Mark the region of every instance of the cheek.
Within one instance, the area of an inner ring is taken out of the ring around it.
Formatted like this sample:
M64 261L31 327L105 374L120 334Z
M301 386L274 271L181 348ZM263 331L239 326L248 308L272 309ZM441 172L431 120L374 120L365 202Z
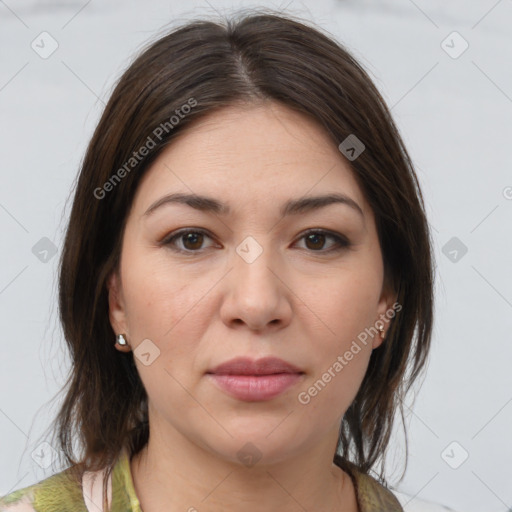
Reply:
M185 272L180 271L179 267L173 267L161 257L153 257L146 249L137 254L136 250L131 251L123 263L123 288L126 301L126 311L130 326L130 332L134 333L137 339L151 338L158 344L164 344L168 339L172 339L182 323L186 324L190 327L189 317L197 316L194 311L207 291L206 285L203 287L201 278L192 278Z
M313 407L327 411L330 405L336 404L331 414L338 414L341 408L346 409L355 397L366 372L372 349L372 336L364 330L372 325L377 318L377 305L380 291L373 276L365 277L364 273L357 274L354 270L345 272L340 272L323 281L323 285L311 290L308 294L303 288L301 297L309 310L308 315L312 320L310 338L314 342L315 350L310 351L310 360L315 372L301 390L307 393L306 402L310 397Z
M197 281L191 286L175 276L178 274L168 269L158 269L133 265L125 275L126 302L128 311L129 326L132 339L135 361L140 376L149 394L159 409L167 403L189 403L180 383L188 383L196 370L198 348L204 333L206 318L200 314L201 306L202 288ZM153 355L150 364L146 365L138 355L142 353L142 348L137 350L139 344L148 338L152 343L149 350Z
M153 350L158 355L150 365L146 366L137 360L138 371L146 386L158 392L159 386L164 385L177 396L183 391L177 382L188 383L192 376L203 370L204 361L200 358L200 346L209 328L212 307L208 293L217 280L204 275L191 275L165 262L155 260L154 264L148 265L148 257L136 259L132 253L132 257L126 259L123 278L129 326L133 348L137 356L137 345L148 338L157 348ZM170 373L176 381L169 377Z
M304 289L301 296L304 302L321 322L321 329L325 334L323 339L335 340L336 349L341 349L346 346L362 332L378 319L377 309L380 295L380 283L371 272L357 272L357 269L344 269L343 271L324 279L322 283L317 282L315 288Z
M326 424L335 421L338 417L343 415L356 396L366 373L372 350L371 343L362 343L347 332L346 337L340 338L335 343L325 338L321 350L316 350L310 354L316 360L312 363L314 369L312 374L304 383L297 398L300 404L312 409L311 413L319 414L322 422Z

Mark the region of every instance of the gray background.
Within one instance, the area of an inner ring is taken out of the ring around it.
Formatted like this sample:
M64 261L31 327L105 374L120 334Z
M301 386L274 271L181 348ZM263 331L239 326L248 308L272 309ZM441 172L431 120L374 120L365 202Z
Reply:
M451 1L403 0L369 1L261 2L190 1L185 9L176 2L103 0L77 1L0 0L0 139L1 149L0 226L3 240L0 256L0 312L3 331L0 364L0 495L30 484L52 474L32 453L49 453L39 438L56 412L60 398L50 401L63 386L69 364L57 318L56 295L57 262L70 204L66 203L87 143L113 85L139 47L168 23L258 5L279 8L317 23L341 41L367 69L387 101L413 158L423 189L435 244L437 265L436 314L433 347L427 374L411 410L406 406L410 452L405 479L396 482L404 455L402 425L396 423L388 474L407 511L432 510L424 501L439 503L463 512L505 511L512 507L511 431L512 411L512 236L512 174L511 170L512 114L512 0ZM48 57L53 39L59 47Z

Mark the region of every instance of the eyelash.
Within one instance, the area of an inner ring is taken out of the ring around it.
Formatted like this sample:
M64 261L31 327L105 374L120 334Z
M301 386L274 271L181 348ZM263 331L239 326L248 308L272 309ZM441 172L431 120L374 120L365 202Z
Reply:
M169 235L160 242L160 245L168 246L172 251L189 255L202 253L205 250L187 250L178 248L173 245L175 240L186 234L192 233L205 235L210 238L212 238L205 230L198 228L197 229L185 228ZM312 234L318 234L327 236L335 240L337 247L326 250L309 250L313 253L325 254L333 252L337 252L348 248L352 245L346 238L333 232L321 229L311 229L302 234L302 236L298 239L300 240Z

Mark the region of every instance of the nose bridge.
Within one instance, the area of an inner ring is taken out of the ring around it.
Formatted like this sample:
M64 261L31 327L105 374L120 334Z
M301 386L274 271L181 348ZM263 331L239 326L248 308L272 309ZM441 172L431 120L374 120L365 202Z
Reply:
M278 277L278 271L279 263L276 259L276 253L270 246L271 237L260 235L258 240L253 236L247 236L236 248L233 264L234 268L231 274L231 290L229 303L231 314L243 320L250 326L262 326L266 323L286 314L280 309L286 302L282 296L283 290L281 281Z
M268 285L268 279L275 279L274 275L269 269L273 267L272 262L277 263L275 253L270 246L269 241L270 237L258 236L258 240L255 236L249 235L244 238L240 244L236 247L235 266L235 272L237 279L246 281L248 278L252 284L256 284L261 283L263 279Z

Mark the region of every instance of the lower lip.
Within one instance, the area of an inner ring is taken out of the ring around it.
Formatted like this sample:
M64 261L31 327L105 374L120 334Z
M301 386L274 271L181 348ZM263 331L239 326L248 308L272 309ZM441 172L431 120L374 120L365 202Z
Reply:
M269 400L279 395L292 386L302 380L302 374L293 373L283 373L281 374L263 375L259 376L251 375L231 375L209 374L212 379L221 389L237 399L247 401L262 401Z

